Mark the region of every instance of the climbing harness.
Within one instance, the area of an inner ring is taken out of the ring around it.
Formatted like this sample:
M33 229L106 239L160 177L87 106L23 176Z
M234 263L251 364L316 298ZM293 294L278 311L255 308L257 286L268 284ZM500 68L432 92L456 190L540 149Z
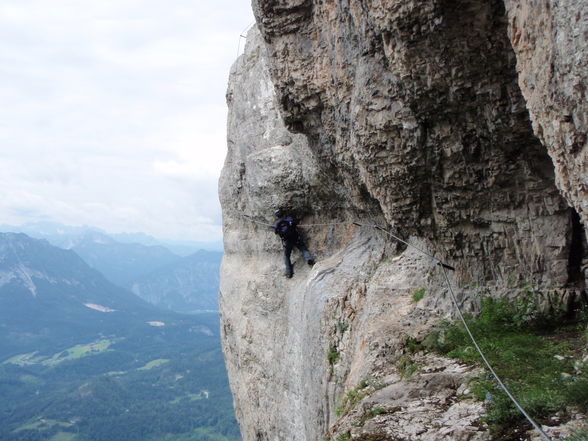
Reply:
M328 226L333 226L345 224L371 228L381 231L393 239L410 247L434 261L436 265L442 268L445 281L449 290L452 302L457 312L458 316L473 344L486 366L501 388L521 413L538 432L545 441L553 441L532 418L524 409L512 394L495 371L478 344L464 317L458 302L457 297L450 282L447 270L455 271L455 268L443 262L434 255L423 250L413 245L378 225L363 224L358 222L334 222L336 223L314 224L300 224L299 227ZM273 225L255 220L251 216L244 214L240 214L254 223L265 226L273 227Z

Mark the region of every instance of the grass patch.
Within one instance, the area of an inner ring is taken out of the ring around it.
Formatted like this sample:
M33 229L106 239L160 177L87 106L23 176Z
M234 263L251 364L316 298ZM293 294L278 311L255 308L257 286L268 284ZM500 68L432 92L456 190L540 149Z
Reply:
M361 437L356 438L356 441L390 441L392 440L388 434L380 432L376 432L378 433L363 434L359 436ZM393 439L393 441L398 441L395 439Z
M336 347L332 346L329 350L327 354L327 358L330 365L333 366L338 362L340 358L340 354Z
M382 260L381 264L388 264L393 263L401 259L402 255L403 254L395 254L397 255L392 255Z
M576 406L585 412L588 408L588 366L578 372L573 365L585 345L584 332L586 328L586 321L564 324L561 316L548 316L540 314L533 299L522 299L512 302L502 299L484 298L481 304L481 312L478 317L467 316L466 320L479 345L498 374L528 413L539 422L547 422L548 417L571 406ZM499 433L508 428L524 423L524 418L490 375L484 375L472 382L472 391L476 397L488 403L487 422L494 433ZM483 366L482 361L465 330L462 324L444 323L441 329L429 335L422 343L424 347L464 362Z
M33 353L21 354L12 357L5 361L1 364L12 364L20 366L26 366L36 364L45 358L41 356L36 356L37 352L31 352Z
M575 431L568 437L563 440L564 441L588 441L588 427L586 428L580 429Z
M92 343L83 345L77 345L55 354L51 357L41 362L42 365L49 366L54 366L66 361L78 359L86 356L98 354L106 351L115 341L107 339L103 339Z
M378 390L382 389L385 385L385 384L374 379L363 379L357 387L348 391L343 398L341 402L336 408L335 412L338 417L350 411L356 407L362 399Z
M378 407L375 407L368 412L368 415L370 418L387 413L389 412L386 409Z
M15 433L28 430L32 430L43 431L51 429L55 426L64 427L64 428L73 426L71 425L73 424L49 419L40 418L33 421L22 426L21 426L13 431Z
M408 354L405 354L400 357L396 363L396 366L402 378L408 378L412 376L416 372L417 372L420 367L417 363L415 363L412 356Z
M209 392L205 390L204 390L197 394L191 393L175 398L173 401L170 401L170 404L178 404L182 402L183 401L198 401L204 399L208 399L209 397Z
M72 441L76 439L76 434L68 432L59 432L49 439L51 440L49 441Z
M39 377L34 375L28 374L24 374L19 377L19 380L23 383L32 385L39 384L43 384L43 380Z
M394 407L390 409L387 409L379 407L375 407L362 414L360 421L356 425L356 427L361 427L369 420L377 416L385 414L390 414L398 411L401 407Z
M105 373L106 376L120 376L125 375L129 372L125 371L110 371Z
M149 370L160 366L169 362L171 360L167 359L157 359L151 361L147 363L143 366L137 369L137 370L142 371Z
M411 296L414 303L416 303L423 299L424 296L426 291L425 288L419 288L413 292Z

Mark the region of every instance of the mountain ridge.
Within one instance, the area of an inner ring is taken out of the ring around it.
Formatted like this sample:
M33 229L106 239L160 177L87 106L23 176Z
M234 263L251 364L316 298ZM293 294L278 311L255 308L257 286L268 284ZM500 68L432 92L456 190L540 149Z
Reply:
M103 234L121 243L134 243L149 246L153 246L157 245L166 247L172 252L181 256L186 256L201 249L222 251L222 242L200 242L183 240L159 239L144 233L110 233L100 228L92 226L74 226L61 224L56 222L42 221L30 222L19 225L0 225L0 231L11 232L21 232L27 234L32 237L46 239L54 245L64 248L70 248L78 241L80 237L89 232L93 232Z
M37 231L36 235L61 248L75 251L84 261L107 277L110 281L121 287L129 290L152 303L178 312L218 311L218 274L222 252L211 250L197 250L186 256L176 255L160 244L149 245L121 242L97 229L82 227L63 230L63 226L53 224L29 226Z
M151 320L161 320L166 314L133 294L111 283L100 273L85 263L75 252L56 247L43 240L33 239L21 233L0 233L0 317L4 325L0 329L0 348L12 348L12 352L36 345L33 331L41 341L57 340L63 338L62 346L68 346L77 336L68 334L67 329L75 323L79 332L89 337L112 332L119 326L126 327ZM110 314L111 321L104 318L104 314ZM98 326L91 325L97 320Z

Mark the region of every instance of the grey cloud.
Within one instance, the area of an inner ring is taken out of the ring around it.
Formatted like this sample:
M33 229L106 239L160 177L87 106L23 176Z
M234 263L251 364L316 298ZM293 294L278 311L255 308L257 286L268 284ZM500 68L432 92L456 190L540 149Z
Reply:
M153 0L127 0L73 3L61 0L48 3L43 0L4 0L0 18L0 97L0 165L11 170L0 176L3 192L10 195L0 199L0 223L18 219L21 223L42 218L74 225L91 224L112 231L142 231L153 234L206 240L220 235L220 211L215 191L220 160L205 153L207 149L222 150L225 142L224 95L229 68L235 56L240 33L252 20L248 2L176 0L171 4ZM202 162L215 171L190 177L160 175L152 167L156 161Z

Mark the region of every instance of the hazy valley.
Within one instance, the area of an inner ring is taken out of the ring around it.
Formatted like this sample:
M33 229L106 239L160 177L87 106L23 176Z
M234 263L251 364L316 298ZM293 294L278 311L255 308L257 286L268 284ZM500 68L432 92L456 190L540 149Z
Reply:
M80 258L74 251L61 249L23 234L0 233L0 396L0 439L5 440L162 440L219 441L239 439L220 348L217 313L187 315L160 309L137 297L128 290L114 284ZM173 270L173 264L193 261L164 251L154 255L147 253L152 247L113 243L109 245L101 242L93 242L113 262L118 255L121 266L126 261L130 274L148 266L153 281ZM210 277L205 294L212 298L216 279ZM94 252L94 265L99 266L101 253ZM87 241L83 249L91 256L91 243ZM159 272L155 270L158 259L163 263ZM214 273L211 264L205 268L207 273ZM165 263L161 255L174 257ZM211 300L198 300L209 306Z

